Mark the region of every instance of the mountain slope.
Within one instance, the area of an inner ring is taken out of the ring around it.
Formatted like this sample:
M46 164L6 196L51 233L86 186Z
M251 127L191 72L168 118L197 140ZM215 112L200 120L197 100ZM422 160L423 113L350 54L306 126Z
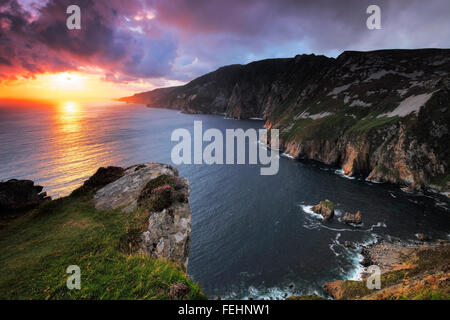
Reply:
M241 119L256 117L266 119L266 127L280 129L281 149L298 159L311 159L342 167L347 175L363 175L374 181L403 184L413 191L429 187L448 193L450 189L449 180L450 59L450 49L422 49L417 50L384 50L368 52L346 51L336 59L312 55L301 55L287 59L271 59L254 62L247 65L235 65L224 67L196 79L183 86L159 89L120 99L127 102L143 103L149 106L177 109L187 113L205 113L220 114Z

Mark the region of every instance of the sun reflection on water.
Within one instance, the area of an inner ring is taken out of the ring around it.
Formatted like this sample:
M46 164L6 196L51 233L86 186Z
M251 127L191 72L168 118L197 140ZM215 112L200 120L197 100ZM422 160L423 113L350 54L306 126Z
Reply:
M79 107L77 103L70 101L66 102L65 101L62 105L63 112L64 112L68 114L73 114L78 112L79 111Z
M0 115L0 174L0 179L24 178L36 181L53 197L65 196L81 184L101 166L116 165L123 165L131 153L123 150L129 150L130 146L129 142L124 143L124 135L129 133L125 129L129 128L128 120L129 111L112 105L93 106L79 101L67 100L51 108L30 109L25 112L11 111L7 120Z
M66 195L72 191L75 185L79 185L100 167L112 161L111 149L108 144L102 143L104 127L101 120L93 115L90 108L76 102L68 101L61 104L54 114L52 123L50 127L50 137L49 142L46 146L50 162L46 164L52 172L47 174L52 177L51 184L58 186L55 191L59 195Z
M82 114L81 113L80 107L77 103L70 101L62 103L57 114L56 121L55 125L59 126L62 132L67 133L72 133L79 132L81 129Z

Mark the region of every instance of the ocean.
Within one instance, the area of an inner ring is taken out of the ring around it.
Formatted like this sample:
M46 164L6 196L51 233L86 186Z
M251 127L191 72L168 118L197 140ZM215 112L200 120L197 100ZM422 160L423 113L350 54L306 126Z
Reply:
M341 279L358 279L361 271L357 249L344 247L345 240L360 245L381 239L398 240L415 242L417 233L425 233L437 238L449 238L450 211L447 203L437 196L405 194L398 186L373 183L362 178L348 179L336 168L313 162L300 162L281 155L278 174L271 176L260 176L260 165L177 165L181 175L189 179L191 190L190 201L192 216L192 229L188 273L203 289L208 296L234 299L281 298L294 294L324 293L322 287L324 282ZM109 103L97 105L68 105L57 108L31 108L8 106L0 106L0 181L14 178L35 180L54 198L67 195L95 172L98 167L112 165L125 167L133 164L157 161L171 164L171 150L176 143L170 140L174 129L185 128L193 132L194 120L202 120L203 129L216 128L223 132L227 129L263 128L263 121L226 119L222 116L183 114L176 110L152 109L139 105ZM311 206L327 198L335 203L337 217L331 222L324 221L311 211ZM338 218L346 212L355 213L359 209L363 214L362 226L354 226L341 223Z

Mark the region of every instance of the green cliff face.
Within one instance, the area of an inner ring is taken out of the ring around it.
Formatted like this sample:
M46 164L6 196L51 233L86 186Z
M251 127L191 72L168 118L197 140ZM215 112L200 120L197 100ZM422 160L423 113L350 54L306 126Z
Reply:
M299 159L311 159L342 167L347 175L363 175L374 181L398 183L414 190L430 187L448 193L450 189L449 170L450 70L450 49L425 49L420 50L385 50L369 52L345 52L336 59L312 55L302 55L287 59L272 59L254 62L247 65L235 65L224 67L196 79L183 86L159 89L125 98L121 101L147 104L151 107L160 107L178 109L188 113L203 113L220 114L241 119L252 118L263 118L266 122L266 127L280 129L280 144L283 151Z

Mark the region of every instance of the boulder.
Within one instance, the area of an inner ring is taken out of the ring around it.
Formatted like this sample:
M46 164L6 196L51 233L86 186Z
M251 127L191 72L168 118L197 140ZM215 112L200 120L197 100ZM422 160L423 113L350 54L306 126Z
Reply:
M319 204L312 207L312 211L318 214L321 214L324 219L327 220L331 220L334 216L334 204L330 200L326 200L324 201L320 201L320 203Z
M109 210L117 208L121 208L124 211L131 211L136 209L139 196L141 192L149 181L163 174L177 176L178 172L177 169L165 164L155 163L147 163L133 166L125 169L119 178L104 186L95 193L94 200L96 209Z
M362 215L360 211L357 211L356 215L355 213L354 215L348 212L345 213L342 219L342 222L346 223L357 224L361 224L362 222Z
M168 298L173 300L176 299L183 299L190 291L190 287L183 283L177 283L170 285Z
M104 210L119 209L123 212L130 212L137 209L147 211L149 215L148 224L138 238L138 246L140 251L152 257L170 259L187 268L190 243L191 219L189 201L189 184L186 178L178 177L177 169L165 164L155 163L148 163L127 168L121 177L97 191L94 196L95 208Z
M30 180L22 180L12 179L5 182L0 182L0 214L10 214L20 212L34 208L44 201L51 200L51 198L47 196L46 192L42 192L43 187L38 185L34 185L34 182Z

